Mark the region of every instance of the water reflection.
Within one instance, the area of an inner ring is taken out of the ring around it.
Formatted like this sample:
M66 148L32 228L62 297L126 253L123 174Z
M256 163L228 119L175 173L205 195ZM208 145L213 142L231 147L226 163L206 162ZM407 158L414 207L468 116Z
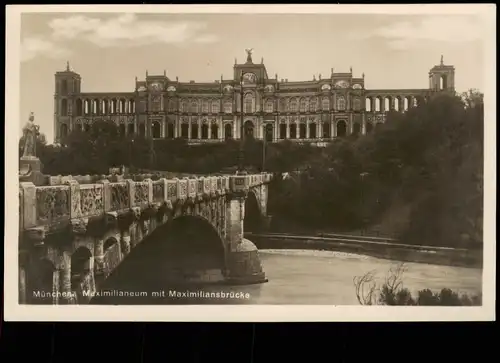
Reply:
M148 296L136 297L111 297L94 299L93 303L116 304L314 304L337 305L358 305L353 282L353 278L374 270L378 279L383 279L391 267L395 266L398 262L358 255L327 251L295 250L261 250L260 255L269 282L264 284L241 286L197 286L173 285L159 279L149 282L146 287L143 281L124 281L113 286L118 291L145 291ZM432 265L416 263L406 263L407 270L404 275L404 286L414 294L419 290L427 288L437 291L446 288L465 293L476 294L481 292L482 274L481 269Z

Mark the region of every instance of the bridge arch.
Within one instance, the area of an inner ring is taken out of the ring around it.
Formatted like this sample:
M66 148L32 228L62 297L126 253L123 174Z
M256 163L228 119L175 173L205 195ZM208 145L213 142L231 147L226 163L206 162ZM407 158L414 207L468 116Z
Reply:
M245 201L244 216L244 220L243 224L245 232L256 232L260 230L262 226L262 222L261 207L258 198L254 190L250 190Z
M226 273L226 250L224 241L215 227L206 218L193 214L176 216L156 229L136 246L130 252L110 274L102 284L101 290L116 290L136 292L147 292L149 296L140 298L134 297L123 298L119 303L130 304L150 298L153 291L167 290L174 287L196 284L216 283L223 281ZM105 297L93 298L92 303L103 303L111 298Z
M71 256L71 291L77 291L81 290L81 286L84 281L86 277L90 275L92 271L92 262L93 256L91 252L88 248L81 246L76 249Z

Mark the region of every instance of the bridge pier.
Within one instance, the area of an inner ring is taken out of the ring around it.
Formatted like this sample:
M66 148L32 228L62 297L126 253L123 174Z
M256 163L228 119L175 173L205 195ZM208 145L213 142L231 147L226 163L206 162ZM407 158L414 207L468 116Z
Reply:
M243 176L236 176L231 178L230 188L232 192L228 206L228 211L227 215L228 223L227 235L228 239L227 243L229 247L227 259L227 275L226 282L229 284L255 284L267 282L267 279L263 270L257 248L254 243L244 237L245 201L248 195L249 190L248 179Z
M258 254L258 250L254 243L244 237L241 242L237 243L235 249L229 253L227 261L228 274L226 278L226 283L232 285L232 284L239 285L264 283L268 281L263 270L259 255Z

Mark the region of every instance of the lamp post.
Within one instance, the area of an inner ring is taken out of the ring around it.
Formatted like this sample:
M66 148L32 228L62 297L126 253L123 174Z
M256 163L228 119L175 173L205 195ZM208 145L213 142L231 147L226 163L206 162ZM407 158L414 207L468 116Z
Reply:
M240 113L241 111L240 118L240 141L239 145L238 164L238 172L243 174L244 170L244 135L244 120L243 97L243 72L242 70L240 77Z

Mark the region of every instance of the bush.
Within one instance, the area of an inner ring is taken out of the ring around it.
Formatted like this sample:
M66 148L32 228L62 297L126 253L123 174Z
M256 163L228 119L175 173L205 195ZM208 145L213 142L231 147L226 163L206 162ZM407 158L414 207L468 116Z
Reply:
M480 306L482 303L482 295L474 295L460 294L444 287L440 292L434 292L429 289L425 289L418 291L417 297L413 297L411 293L408 289L403 287L403 274L405 271L404 264L398 264L395 268L391 268L388 273L383 284L379 287L375 281L373 270L360 277L354 277L354 282L357 300L362 305L379 305L402 306Z

